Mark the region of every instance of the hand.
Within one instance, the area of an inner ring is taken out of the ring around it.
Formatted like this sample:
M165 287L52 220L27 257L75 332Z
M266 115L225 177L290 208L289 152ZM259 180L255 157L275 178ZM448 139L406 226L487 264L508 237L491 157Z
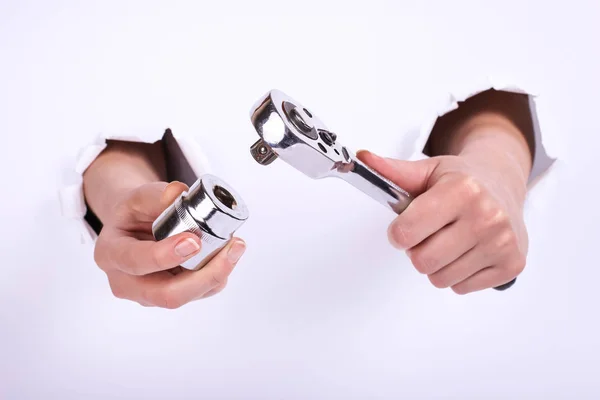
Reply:
M409 192L417 196L404 212L397 217L389 227L388 234L390 242L399 249L404 249L418 271L427 275L434 287L451 289L458 294L464 294L502 285L510 281L522 272L525 266L528 243L528 238L523 217L526 183L521 172L511 167L509 162L501 157L479 156L440 156L414 162L385 159L368 152L360 152L358 156L364 162Z
M245 243L240 239L234 239L204 267L198 271L183 270L179 265L197 253L200 249L201 243L198 237L191 233L182 233L158 242L154 240L151 230L152 223L168 205L172 203L182 192L188 189L185 184L177 182L155 182L141 185L135 189L127 191L116 202L112 212L107 217L96 244L94 256L96 263L107 275L113 293L116 297L135 301L144 306L156 306L171 309L180 307L186 303L213 295L221 291L225 286L229 276L245 249Z

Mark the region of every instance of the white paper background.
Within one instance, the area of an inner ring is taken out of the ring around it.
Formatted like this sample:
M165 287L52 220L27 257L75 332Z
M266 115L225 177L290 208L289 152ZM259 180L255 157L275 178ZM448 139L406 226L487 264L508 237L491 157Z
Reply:
M552 4L540 1L371 1L366 4L355 1L160 2L156 1L50 2L0 1L0 97L2 196L0 219L2 223L0 297L0 399L399 399L508 399L590 399L600 397L597 360L600 355L597 304L599 215L596 155L600 142L597 124L600 62L598 52L600 5L594 0ZM462 297L433 288L386 240L386 228L393 216L344 182L311 181L281 162L264 169L251 159L247 150L256 137L247 117L251 106L265 91L278 87L309 106L353 149L366 148L390 156L404 156L413 131L450 92L489 73L529 84L538 94L538 112L547 148L561 160L531 196L526 213L532 243L527 268L515 287L504 293L489 291ZM78 229L61 218L56 189L66 178L80 148L100 132L163 129L166 125L197 137L210 159L212 170L242 192L252 216L239 233L250 247L221 295L174 311L147 308L112 298L104 275L93 264L91 247L79 245Z

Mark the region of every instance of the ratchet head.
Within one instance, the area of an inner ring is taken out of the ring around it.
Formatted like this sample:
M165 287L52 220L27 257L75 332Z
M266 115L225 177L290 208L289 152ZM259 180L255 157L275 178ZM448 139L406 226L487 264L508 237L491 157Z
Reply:
M268 165L276 159L280 158L300 171L312 178L322 178L329 175L350 161L350 155L346 148L336 143L337 136L328 130L326 126L313 114L301 104L278 90L272 90L262 97L253 107L251 111L251 121L260 138L251 148L251 153L255 160L263 165Z
M250 114L252 124L261 138L251 146L251 154L258 163L267 165L280 158L309 177L317 179L331 176L341 178L397 213L402 213L412 199L408 193L364 164L344 146L337 142L337 135L332 132L308 109L279 90L272 90L262 97L253 107Z

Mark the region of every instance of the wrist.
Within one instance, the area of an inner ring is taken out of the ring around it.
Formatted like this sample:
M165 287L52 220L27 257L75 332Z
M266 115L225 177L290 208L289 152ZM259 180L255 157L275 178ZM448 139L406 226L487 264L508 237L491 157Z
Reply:
M525 137L519 129L508 119L502 115L491 112L483 112L475 115L459 126L454 133L449 149L451 153L463 155L481 152L487 153L488 157L507 158L514 164L519 167L523 174L528 176L530 172L532 164L532 156Z

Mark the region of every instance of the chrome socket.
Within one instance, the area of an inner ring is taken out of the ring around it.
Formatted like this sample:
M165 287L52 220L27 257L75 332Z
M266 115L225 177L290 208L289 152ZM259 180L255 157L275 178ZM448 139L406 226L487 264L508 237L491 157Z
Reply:
M201 239L201 248L200 252L182 264L183 268L190 270L198 270L205 266L232 238L236 230L242 226L249 216L248 208L239 194L224 181L213 175L205 174L194 183L187 192L183 192L153 223L152 229L155 240L159 241L183 232L192 232Z

